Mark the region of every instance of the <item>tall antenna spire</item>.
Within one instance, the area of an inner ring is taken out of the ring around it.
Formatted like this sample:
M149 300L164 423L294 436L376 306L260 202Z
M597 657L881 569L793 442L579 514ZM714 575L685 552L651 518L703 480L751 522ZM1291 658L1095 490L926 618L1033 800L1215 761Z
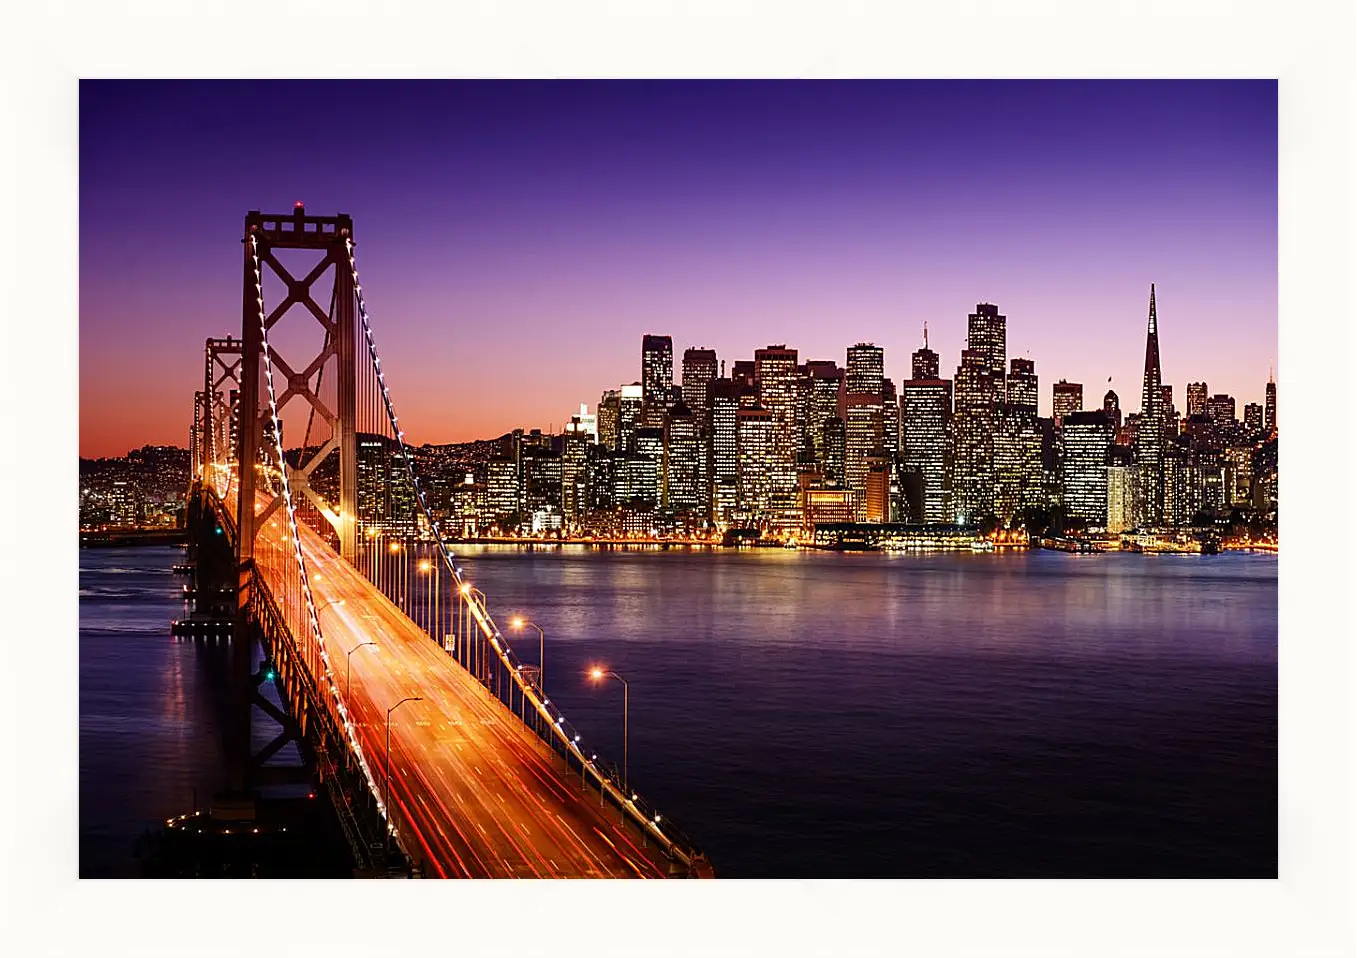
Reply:
M1269 369L1269 378L1268 382L1273 384L1274 380L1273 366L1270 362Z
M924 349L928 349L928 327L927 322L925 319L923 326Z
M1157 335L1157 321L1155 299L1155 284L1151 283L1151 288L1149 308L1149 333Z

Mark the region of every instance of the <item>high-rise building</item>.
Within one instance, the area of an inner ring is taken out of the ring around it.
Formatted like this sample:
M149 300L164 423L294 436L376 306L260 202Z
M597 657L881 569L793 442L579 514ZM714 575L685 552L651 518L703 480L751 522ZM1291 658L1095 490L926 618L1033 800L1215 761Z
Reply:
M1164 522L1164 469L1165 439L1163 399L1154 284L1151 284L1142 394L1141 419L1137 429L1134 450L1134 466L1136 474L1136 526L1157 526Z
M705 427L709 419L709 411L707 405L707 384L718 378L718 361L716 351L705 347L690 347L684 351L682 362L682 397L699 426Z
M968 316L967 348L979 352L986 367L997 380L997 386L1002 390L1006 359L1006 317L998 313L997 306L986 303L979 303L975 312Z
M888 378L883 378L882 401L883 447L892 462L898 455L900 447L900 433L898 400L894 382Z
M969 348L961 352L961 364L957 370L955 380L953 427L952 498L957 522L972 522L994 514L994 436L999 426L1001 385L997 383L983 352Z
M1234 397L1224 394L1215 394L1208 399L1206 411L1208 416L1213 423L1229 425L1236 421L1236 405Z
M1265 402L1264 428L1270 434L1274 434L1277 430L1276 401L1276 385L1271 370L1266 388Z
M736 360L732 366L731 379L741 386L751 389L757 388L757 381L755 364L753 360Z
M950 432L952 412L951 382L934 378L902 381L900 394L901 458L904 468L921 473L923 486L923 521L929 523L951 523L954 517L951 501L950 465Z
M891 480L893 471L891 461L881 455L874 455L868 458L865 486L865 502L862 509L862 521L869 523L885 523L891 519L890 499Z
M827 419L821 429L822 458L824 481L828 484L847 485L847 478L845 469L847 437L846 424L842 418L834 416Z
M1196 415L1204 415L1206 411L1206 403L1208 395L1208 386L1206 382L1189 382L1186 390L1187 418Z
M925 323L923 332L924 338L924 346L912 354L912 379L916 381L925 380L939 380L939 355L928 347L928 340L927 323Z
M1070 383L1063 379L1053 385L1052 402L1052 417L1057 428L1061 427L1064 417L1075 411L1081 411L1083 407L1083 385L1079 383Z
M809 382L809 394L807 398L806 420L805 429L822 469L824 465L823 430L826 422L838 415L839 395L844 381L844 370L832 361L807 361L806 372Z
M1165 384L1161 386L1162 409L1164 418L1166 422L1176 422L1178 417L1176 408L1173 401L1173 389L1171 384Z
M494 456L488 461L487 474L486 506L492 522L499 525L502 531L509 531L505 525L511 516L515 516L519 511L519 488L517 463L512 456Z
M1119 430L1122 426L1122 413L1119 404L1119 398L1115 391L1109 389L1105 395L1103 402L1103 410L1109 421L1115 430Z
M772 495L772 485L770 467L774 432L772 414L756 404L753 408L741 408L737 412L739 510L755 524L770 511Z
M597 416L598 444L607 450L617 451L621 448L620 441L620 390L606 390L600 399Z
M1068 520L1093 526L1106 526L1108 519L1108 473L1109 451L1112 441L1112 429L1103 412L1099 410L1074 412L1067 415L1061 427L1063 448L1062 469L1064 512Z
M709 435L711 499L713 520L719 525L729 524L738 505L738 436L737 415L740 387L730 379L718 379L709 383L707 391L707 404L711 410L711 427Z
M642 427L636 431L635 452L637 456L650 460L653 464L652 479L653 485L645 489L633 479L633 498L643 499L657 505L661 504L663 495L662 484L665 458L664 445L665 433L663 428Z
M578 417L572 417L572 423L568 425L564 435L561 459L561 510L568 528L577 527L588 510L588 456L591 436L577 421Z
M640 382L620 386L619 399L618 452L635 452L636 431L644 425L642 418L644 398L644 387Z
M643 425L649 428L663 429L665 413L670 403L673 384L673 354L672 337L665 335L644 334L642 344Z
M565 428L565 433L581 432L587 435L591 442L599 443L599 433L597 416L588 412L587 404L580 402L578 411L570 417Z
M755 350L755 367L759 393L759 402L772 418L772 438L768 464L770 488L772 494L781 496L792 495L796 492L796 458L799 448L800 431L796 419L797 381L797 350L787 348L784 344Z
M865 394L880 395L884 376L884 352L882 348L870 343L859 343L848 347L845 377L845 391L850 394Z
M668 410L664 452L664 506L675 512L696 512L700 506L699 483L702 471L699 441L699 429L692 412L685 403L679 402Z
M1133 490L1130 448L1114 445L1110 447L1107 470L1107 515L1106 526L1107 532L1114 534L1122 532L1132 527L1134 494Z
M844 465L845 483L854 493L860 521L865 521L866 507L866 484L870 458L882 451L884 443L881 391L879 387L876 393L848 393L845 398L845 460Z
M1249 403L1244 406L1244 424L1246 432L1249 437L1256 437L1264 432L1264 408L1261 404Z
M1038 508L1045 503L1041 449L1041 435L1037 424L1038 380L1033 361L1015 357L1011 360L1006 389L1006 398L993 444L995 478L994 515L1006 524L1011 524L1018 511L1025 508Z
M544 510L553 511L558 514L562 513L563 467L561 455L549 448L534 444L525 444L521 449L522 496L521 507L527 517Z

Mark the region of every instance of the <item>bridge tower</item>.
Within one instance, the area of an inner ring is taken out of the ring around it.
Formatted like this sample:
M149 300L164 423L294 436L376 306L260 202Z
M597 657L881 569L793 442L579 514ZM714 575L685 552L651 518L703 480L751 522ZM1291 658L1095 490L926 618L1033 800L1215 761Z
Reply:
M260 462L270 408L261 387L264 356L257 283L264 283L262 274L271 272L287 291L280 302L270 306L263 323L270 336L269 356L280 391L276 401L279 411L293 399L303 400L330 428L328 441L288 470L293 497L306 496L335 529L343 558L354 560L357 500L356 374L356 314L354 281L347 245L353 234L351 216L309 216L300 202L290 214L264 214L253 210L246 215L240 359L237 458L237 606L233 662L236 708L229 748L231 790L247 793L254 778L250 742L251 707L256 698L250 677L252 646L248 606L256 536L269 514L284 504L280 495L257 503L257 493L263 491L255 466ZM324 330L324 343L316 354L283 356L278 352L276 330L292 314L291 323L317 321ZM311 487L312 471L336 452L338 460L338 510ZM280 250L312 251L316 262L298 279L275 254ZM322 308L313 293L333 266L329 310ZM333 375L334 397L327 402L318 386L320 375ZM213 369L209 345L209 379Z

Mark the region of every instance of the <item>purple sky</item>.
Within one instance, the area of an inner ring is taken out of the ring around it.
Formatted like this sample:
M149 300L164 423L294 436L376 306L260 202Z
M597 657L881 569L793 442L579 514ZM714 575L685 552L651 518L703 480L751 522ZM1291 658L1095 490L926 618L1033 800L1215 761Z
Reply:
M887 376L905 379L925 321L948 378L958 365L968 312L985 300L1007 314L1009 355L1035 359L1043 414L1050 413L1050 384L1062 377L1085 383L1085 405L1098 405L1110 375L1126 410L1138 409L1149 284L1156 282L1163 374L1181 411L1188 380L1260 404L1277 347L1277 105L1275 81L483 82L178 82L82 81L80 87L80 454L118 455L145 442L186 444L205 337L240 333L241 232L246 211L284 212L301 199L313 214L352 213L364 290L401 423L415 442L464 440L563 422L582 400L593 407L603 389L638 379L642 333L672 334L677 362L686 345L713 346L728 363L773 342L799 348L801 359L843 359L847 345L868 340L884 346Z

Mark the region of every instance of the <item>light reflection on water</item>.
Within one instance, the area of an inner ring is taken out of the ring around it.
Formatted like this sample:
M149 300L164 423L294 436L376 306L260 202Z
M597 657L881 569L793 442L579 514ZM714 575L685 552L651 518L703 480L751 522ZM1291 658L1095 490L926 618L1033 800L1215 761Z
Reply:
M575 726L610 759L622 759L620 692L590 687L582 675L588 663L605 662L631 681L631 774L642 792L707 850L723 876L1096 875L1275 875L1277 581L1275 556L845 555L789 552L592 551L580 546L522 553L510 547L465 547L465 567L503 627L510 612L524 612L547 630L546 688ZM214 648L169 637L182 580L169 575L179 550L148 548L81 552L81 874L126 874L136 833L215 790L221 781L220 693L208 678ZM527 661L536 661L536 641L509 634Z

